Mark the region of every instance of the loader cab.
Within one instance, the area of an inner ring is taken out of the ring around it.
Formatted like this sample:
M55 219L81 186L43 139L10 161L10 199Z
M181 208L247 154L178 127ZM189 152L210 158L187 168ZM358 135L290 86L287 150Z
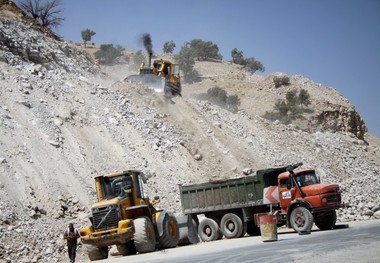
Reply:
M146 181L145 177L142 172L137 171L129 170L127 171L119 172L102 176L95 177L95 181L97 193L98 201L109 200L115 198L122 199L126 197L131 197L132 200L144 199L142 183Z

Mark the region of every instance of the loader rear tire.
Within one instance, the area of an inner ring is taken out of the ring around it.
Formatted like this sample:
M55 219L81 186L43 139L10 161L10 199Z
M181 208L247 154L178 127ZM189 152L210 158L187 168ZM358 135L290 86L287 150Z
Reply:
M238 215L231 213L229 213L224 215L221 221L221 225L220 227L223 234L226 238L235 238L240 237L243 231L243 223L241 219Z
M85 246L86 248L88 257L90 260L91 261L100 260L108 258L108 247L98 248L91 245L87 245Z
M203 241L206 242L213 241L218 239L220 235L220 232L218 224L216 221L210 218L205 218L207 219L202 220L199 225L198 228L198 234Z
M179 241L179 230L177 220L172 216L167 214L163 222L163 233L161 237L159 239L159 247L162 248L173 248L177 246Z
M137 252L141 253L145 253L154 251L156 247L155 248L156 244L155 232L154 227L151 221L148 217L141 217L134 220L135 231L134 238L134 242Z

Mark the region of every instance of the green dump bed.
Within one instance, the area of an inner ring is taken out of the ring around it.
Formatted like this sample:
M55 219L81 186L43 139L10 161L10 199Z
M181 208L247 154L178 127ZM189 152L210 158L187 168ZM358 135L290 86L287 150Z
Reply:
M246 177L199 184L185 185L180 186L181 201L184 214L197 214L229 209L240 208L262 204L263 190L261 180L257 180L257 176L248 176Z
M191 214L199 214L230 209L250 207L264 204L263 203L263 190L265 187L277 185L277 179L279 174L286 171L286 167L282 167L278 168L273 168L258 170L256 175L238 178L205 183L188 185L180 185L180 191L183 213L186 215Z

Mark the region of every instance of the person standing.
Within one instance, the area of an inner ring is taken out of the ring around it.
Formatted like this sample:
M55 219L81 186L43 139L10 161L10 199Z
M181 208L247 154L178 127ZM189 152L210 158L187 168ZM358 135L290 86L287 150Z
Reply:
M75 263L77 244L77 239L80 237L79 232L77 229L75 229L73 224L71 223L70 223L64 233L64 239L68 240L67 241L68 253L70 259L70 263Z

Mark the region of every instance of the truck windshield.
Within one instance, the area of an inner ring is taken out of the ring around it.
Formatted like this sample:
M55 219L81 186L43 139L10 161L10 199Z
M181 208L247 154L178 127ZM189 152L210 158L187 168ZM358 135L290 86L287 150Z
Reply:
M307 172L309 173L304 173L300 174L295 177L296 180L298 185L301 187L310 185L319 183L318 182L318 179L314 172Z

